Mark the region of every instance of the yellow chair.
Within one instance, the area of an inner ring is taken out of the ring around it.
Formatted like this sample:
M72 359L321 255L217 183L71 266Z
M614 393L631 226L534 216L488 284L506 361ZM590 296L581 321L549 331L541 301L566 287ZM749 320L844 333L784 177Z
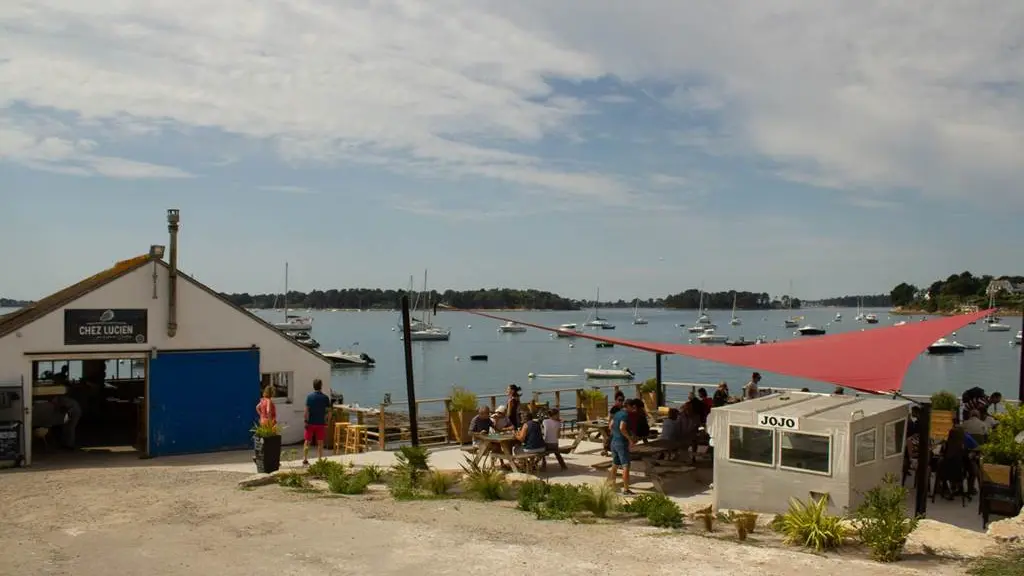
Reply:
M355 424L346 426L345 454L359 453L365 451L367 440L367 425Z
M346 430L349 425L349 422L335 422L333 436L333 454L336 455L340 454L344 446L343 442L347 441Z

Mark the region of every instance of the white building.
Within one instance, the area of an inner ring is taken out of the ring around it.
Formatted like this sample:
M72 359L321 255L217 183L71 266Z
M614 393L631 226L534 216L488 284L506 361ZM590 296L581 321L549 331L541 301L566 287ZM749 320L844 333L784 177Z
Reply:
M274 400L285 443L302 440L304 401L315 378L330 383L330 363L319 354L298 344L266 322L224 299L215 291L176 270L177 210L167 212L171 236L170 263L163 261L163 247L153 246L148 254L117 263L109 269L0 319L0 385L18 384L23 392L18 406L0 403L0 420L23 420L23 452L31 464L33 445L29 431L53 425L53 397L64 395L74 398L83 408L79 440L92 428L102 437L120 428L119 444L133 445L145 455L156 456L244 448L251 445L250 433L262 387L273 384L278 396ZM52 434L35 444L53 447L59 439Z

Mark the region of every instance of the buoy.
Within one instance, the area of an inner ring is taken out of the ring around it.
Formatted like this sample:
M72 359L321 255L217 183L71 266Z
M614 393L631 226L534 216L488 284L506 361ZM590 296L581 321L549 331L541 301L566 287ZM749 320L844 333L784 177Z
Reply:
M536 376L536 374L531 372L531 373L528 374L528 379L534 379Z
M569 348L574 348L574 344L572 343L570 343L569 346Z
M392 331L396 331L396 327L392 327L391 330Z
M619 361L617 360L613 360L612 363L613 366L615 366L619 365Z
M467 329L472 329L472 325L470 323L468 326L467 324Z
M455 361L459 361L460 359L460 357L459 356L455 356L454 359Z

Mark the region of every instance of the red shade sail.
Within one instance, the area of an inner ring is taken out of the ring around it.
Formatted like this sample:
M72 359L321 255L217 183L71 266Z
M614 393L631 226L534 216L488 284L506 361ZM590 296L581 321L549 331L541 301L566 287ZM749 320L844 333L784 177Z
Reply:
M737 347L700 344L696 345L635 341L580 333L579 337L657 353L680 355L833 384L867 392L884 393L899 391L905 374L912 362L935 341L993 312L987 310L976 313L946 317L903 325L829 335L800 338L783 342ZM471 310L458 310L502 321L509 321L555 333L558 329Z

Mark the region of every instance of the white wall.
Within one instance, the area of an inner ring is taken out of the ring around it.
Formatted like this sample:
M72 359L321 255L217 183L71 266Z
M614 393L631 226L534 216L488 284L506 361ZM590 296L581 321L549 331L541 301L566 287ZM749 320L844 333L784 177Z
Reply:
M148 264L66 306L75 309L104 309L109 308L148 309L148 342L144 345L65 346L63 341L64 319L63 307L0 339L0 382L17 381L24 377L27 388L31 386L32 372L31 358L26 353L68 353L133 351L155 347L159 350L174 350L259 347L261 373L294 372L293 403L278 398L278 420L285 427L283 433L285 444L302 440L304 403L305 396L312 391L312 381L317 378L330 385L330 365L248 315L226 304L179 275L177 306L177 335L169 339L166 328L167 320L168 269L160 264ZM157 299L153 298L153 269L157 272Z

